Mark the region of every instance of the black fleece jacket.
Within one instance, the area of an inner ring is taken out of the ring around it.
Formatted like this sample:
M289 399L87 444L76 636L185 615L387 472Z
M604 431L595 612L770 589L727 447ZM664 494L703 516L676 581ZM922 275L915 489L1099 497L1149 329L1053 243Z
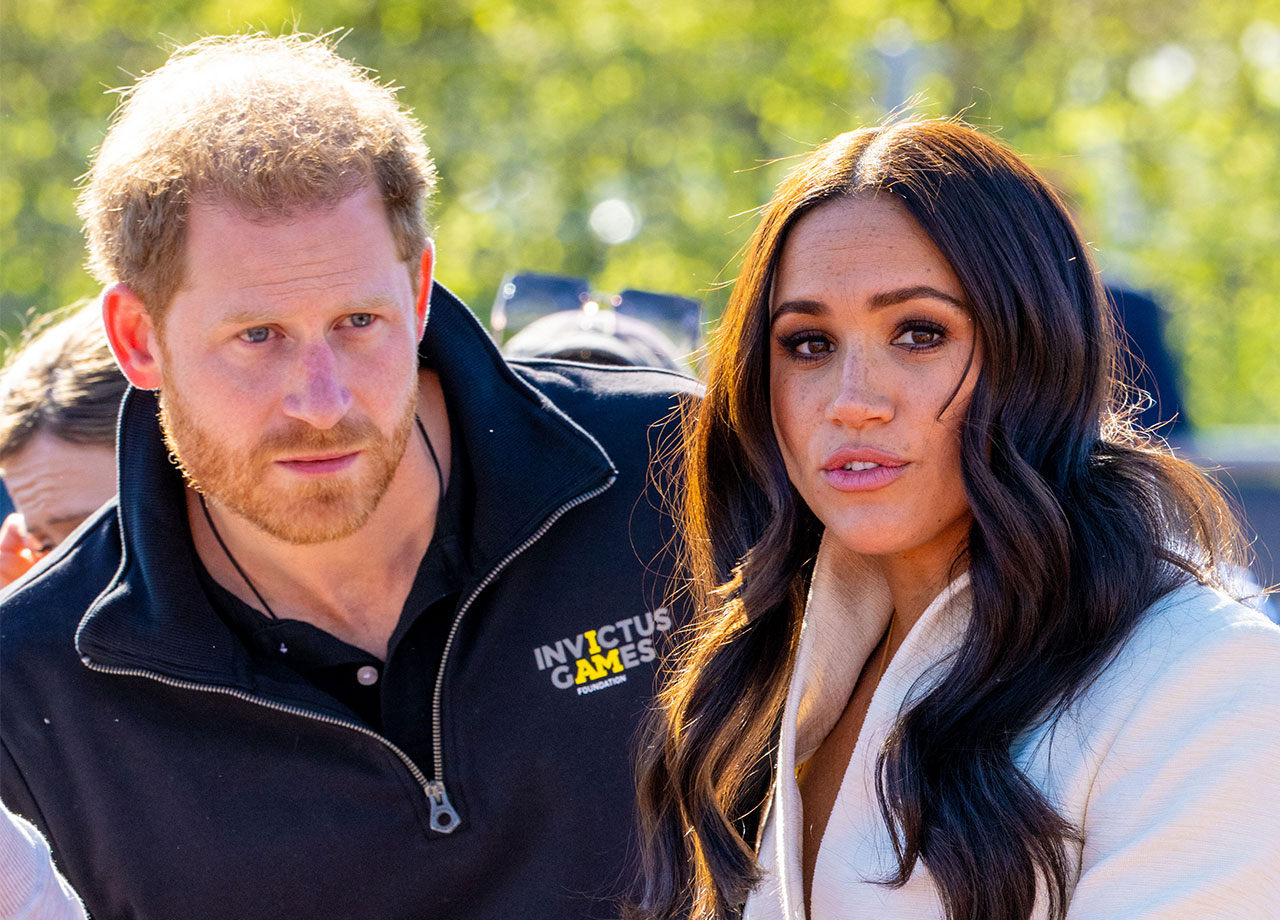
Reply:
M672 530L648 464L652 446L670 432L677 395L694 392L694 382L666 372L548 362L506 365L473 316L446 289L436 287L420 357L439 372L470 460L475 491L470 552L474 577L461 593L437 683L431 694L434 761L428 776L402 752L288 669L263 667L218 617L198 583L179 476L167 460L152 393L131 391L122 408L119 436L120 494L0 602L0 798L47 833L59 864L97 920L200 918L584 918L616 915L610 898L626 888L633 815L632 756L637 725L652 693L657 655L683 614L668 607Z

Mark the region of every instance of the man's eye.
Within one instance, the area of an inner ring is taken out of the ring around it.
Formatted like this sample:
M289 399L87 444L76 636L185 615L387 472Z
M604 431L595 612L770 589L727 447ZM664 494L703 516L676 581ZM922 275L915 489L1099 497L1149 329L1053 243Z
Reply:
M252 344L259 344L267 341L270 337L271 333L269 328L264 326L250 328L240 334L240 338L245 341Z
M350 322L353 327L363 328L371 325L374 319L373 315L369 313L358 313L350 315Z

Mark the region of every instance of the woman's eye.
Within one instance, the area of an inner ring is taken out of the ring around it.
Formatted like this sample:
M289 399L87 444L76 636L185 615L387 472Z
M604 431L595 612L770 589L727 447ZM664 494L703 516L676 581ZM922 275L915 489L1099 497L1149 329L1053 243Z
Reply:
M353 327L362 328L371 325L374 319L373 315L369 313L357 313L350 316L350 323Z
M905 330L894 340L893 344L906 346L910 348L921 349L929 348L940 344L944 337L943 330L930 326L915 326Z
M242 340L252 344L260 344L266 341L270 338L271 333L269 328L264 326L249 328L239 335Z
M832 350L832 344L829 340L821 338L817 338L807 340L800 345L798 350L802 353L812 355L825 354Z
M804 357L819 357L834 350L834 343L828 338L822 335L814 333L803 333L789 337L783 341L783 345L787 350Z

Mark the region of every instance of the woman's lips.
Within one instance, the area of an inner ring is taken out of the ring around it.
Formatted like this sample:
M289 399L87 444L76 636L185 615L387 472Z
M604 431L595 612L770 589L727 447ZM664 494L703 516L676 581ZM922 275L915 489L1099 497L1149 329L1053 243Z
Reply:
M828 484L839 491L850 492L872 491L886 486L894 481L905 472L908 462L888 453L870 448L844 448L835 452L824 461L822 473Z
M888 485L905 472L906 464L897 466L875 466L868 469L852 470L841 468L823 470L822 473L829 485L842 492L855 492L872 491Z

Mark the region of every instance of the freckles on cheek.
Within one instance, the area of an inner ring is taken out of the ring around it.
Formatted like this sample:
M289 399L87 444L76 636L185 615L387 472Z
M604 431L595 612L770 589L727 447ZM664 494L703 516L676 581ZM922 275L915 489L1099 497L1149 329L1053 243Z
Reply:
M788 423L789 413L785 390L776 379L771 383L770 404L771 422L775 437L785 458L789 449Z
M771 401L772 426L781 456L790 479L795 483L799 479L808 436L814 426L811 421L806 421L807 410L804 400L798 398L795 389L783 386L774 390Z

